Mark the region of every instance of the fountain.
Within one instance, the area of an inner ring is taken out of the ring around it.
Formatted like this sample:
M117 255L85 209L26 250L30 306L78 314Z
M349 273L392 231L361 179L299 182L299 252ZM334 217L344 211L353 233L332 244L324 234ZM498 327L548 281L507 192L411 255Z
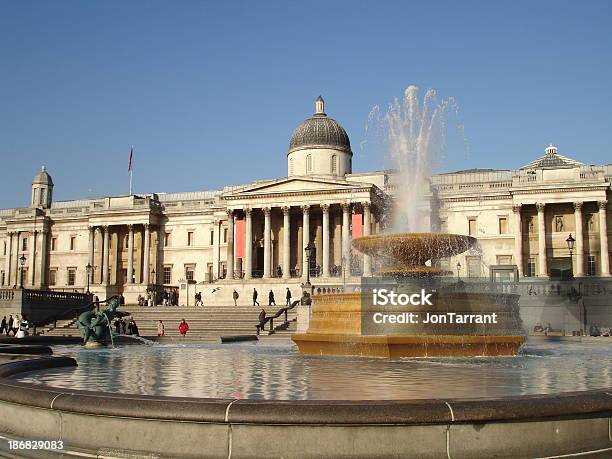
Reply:
M98 347L105 346L113 342L114 333L111 328L112 319L128 316L129 312L119 311L117 309L120 304L120 300L117 295L106 300L108 304L107 308L101 311L97 312L93 310L87 311L80 314L77 321L77 325L86 347Z
M320 295L314 296L307 333L292 335L301 353L319 355L353 355L394 358L403 357L481 356L516 355L525 339L518 303L519 295L498 292L494 290L466 291L466 285L462 281L452 282L440 276L448 272L442 269L424 264L428 260L460 254L475 244L476 240L470 236L436 233L395 233L362 237L352 242L357 250L383 262L383 268L377 272L377 277L363 280L361 292ZM373 293L383 288L406 296L428 291L430 305L406 306L398 314L398 306L378 305L373 302ZM385 317L396 317L392 322L376 323ZM412 321L399 322L412 313Z
M353 241L353 248L372 257L379 267L375 277L363 279L360 292L314 296L308 330L292 337L302 353L322 355L357 355L381 357L474 356L516 355L525 340L518 304L519 296L496 291L494 285L486 286L479 291L467 291L464 282L451 282L442 276L453 273L436 266L436 260L460 254L477 245L476 238L462 235L425 232L431 225L423 208L429 204L427 181L431 166L440 157L445 144L446 115L449 111L457 113L457 107L452 98L438 102L435 91L429 89L420 105L416 86L408 86L403 101L395 100L382 117L377 106L369 117L383 127L389 150L399 178L394 211L389 213L393 233L361 237ZM397 314L398 308L374 304L373 294L382 288L401 294L431 293L431 305L404 308ZM378 319L386 320L383 324L377 323Z

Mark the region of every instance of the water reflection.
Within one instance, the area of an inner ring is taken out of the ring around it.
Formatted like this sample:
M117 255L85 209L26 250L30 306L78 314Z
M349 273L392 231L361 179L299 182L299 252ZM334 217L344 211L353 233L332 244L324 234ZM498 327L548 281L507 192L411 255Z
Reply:
M222 345L128 346L111 349L92 350L79 347L54 347L56 355L68 355L77 359L79 366L75 369L61 369L24 374L17 378L22 381L48 384L56 387L153 395L254 399L407 399L430 398L472 398L554 393L569 391L612 387L612 344L606 341L594 343L527 344L523 355L517 357L448 359L388 360L343 357L339 358L302 356L289 346L265 346L250 344Z

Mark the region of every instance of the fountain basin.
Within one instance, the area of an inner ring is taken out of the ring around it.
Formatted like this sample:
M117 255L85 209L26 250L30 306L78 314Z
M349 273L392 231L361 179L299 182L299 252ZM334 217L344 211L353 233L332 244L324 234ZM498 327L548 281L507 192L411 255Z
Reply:
M497 324L466 324L442 323L390 324L384 328L384 334L371 335L364 331L363 326L372 315L386 309L365 307L361 293L320 295L314 296L309 327L306 333L292 335L292 339L302 353L313 355L352 355L388 358L458 356L509 356L517 354L526 338L522 326L518 309L519 295L479 292L442 292L432 296L435 306L428 311L421 308L418 315L430 314L436 315L441 311L468 315L482 311L497 314L498 320Z

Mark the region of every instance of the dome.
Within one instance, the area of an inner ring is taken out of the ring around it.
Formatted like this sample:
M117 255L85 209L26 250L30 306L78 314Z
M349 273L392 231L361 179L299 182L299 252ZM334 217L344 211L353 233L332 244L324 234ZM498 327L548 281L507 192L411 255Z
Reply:
M289 148L289 153L306 148L325 148L334 149L350 153L352 154L350 144L349 138L346 132L338 122L328 117L324 112L324 101L320 95L315 102L316 110L313 116L307 119L295 129L291 138Z
M34 178L32 183L37 184L53 186L53 182L51 177L46 170L45 166L42 166L41 170Z

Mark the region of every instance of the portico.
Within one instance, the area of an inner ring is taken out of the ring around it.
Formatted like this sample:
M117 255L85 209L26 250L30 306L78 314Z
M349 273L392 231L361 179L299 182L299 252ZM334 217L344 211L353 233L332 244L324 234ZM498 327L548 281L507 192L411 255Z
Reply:
M365 235L372 232L372 207L377 208L381 205L380 192L375 185L317 178L300 177L278 180L225 195L224 199L228 205L228 216L239 221L245 220L243 236L234 235L234 239L244 240L244 248L238 248L228 243L226 258L228 266L242 266L241 270L234 270L233 279L270 278L306 278L307 270L324 280L334 277L361 275L363 270L349 270L352 258L351 243L351 224L356 220L352 217L357 215ZM309 266L303 250L310 242L314 247ZM364 267L371 276L371 263L364 261ZM236 251L243 256L236 257ZM236 258L241 258L238 264Z

